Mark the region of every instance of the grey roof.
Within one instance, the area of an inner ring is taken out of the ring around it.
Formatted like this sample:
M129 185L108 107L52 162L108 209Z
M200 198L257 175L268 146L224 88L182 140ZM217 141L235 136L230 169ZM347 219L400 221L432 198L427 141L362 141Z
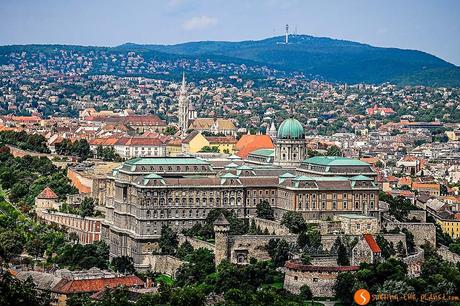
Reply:
M223 214L222 212L216 220L215 220L213 224L216 225L221 225L223 226L227 225L231 225L230 224Z

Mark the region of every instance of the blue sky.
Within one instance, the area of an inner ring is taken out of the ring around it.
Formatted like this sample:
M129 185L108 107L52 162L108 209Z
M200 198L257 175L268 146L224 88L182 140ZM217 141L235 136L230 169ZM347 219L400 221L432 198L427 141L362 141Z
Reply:
M107 46L113 46L127 42L167 44L201 40L236 40L259 39L282 34L287 22L293 32L296 27L298 33L357 41L377 46L393 47L422 50L440 57L460 66L460 1L452 0L313 0L213 0L5 0L0 0L0 10L2 14L0 21L0 44L56 43Z

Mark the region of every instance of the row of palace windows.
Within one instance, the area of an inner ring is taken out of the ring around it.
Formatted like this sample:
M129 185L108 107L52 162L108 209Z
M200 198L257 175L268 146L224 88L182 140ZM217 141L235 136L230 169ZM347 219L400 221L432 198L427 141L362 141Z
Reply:
M190 198L187 202L185 198L180 201L177 198L175 202L171 201L167 202L167 206L187 206L185 205L194 206L207 206L207 205L211 206L223 204L224 206L229 204L230 206L237 205L242 205L242 198L223 198L222 200L219 198L214 199L212 198L208 199L204 198L200 200L201 199L196 199ZM163 199L158 200L154 198L151 203L155 206L166 206L166 201Z
M154 191L148 191L143 194L147 197L151 197L152 196L156 197L158 196L163 197L167 195L173 195L177 197L181 196L182 195L184 197L188 195L195 195L198 197L204 197L208 196L212 197L214 196L221 195L225 196L229 195L231 196L238 195L242 196L243 192L241 191L226 191L228 190L220 191L197 191L191 190L189 191L180 191L170 192L160 191L162 192Z
M298 203L298 210L307 210L311 208L312 209L323 209L323 210L327 208L327 204L326 201L321 201L321 203L317 205L317 201L313 201L310 203ZM348 209L348 202L346 201L342 201L341 203L341 207L338 207L338 202L333 200L332 204L332 208L333 210L338 209ZM367 202L362 202L362 204L358 201L356 201L354 205L354 209L361 209L361 206L363 207L367 205ZM374 209L374 201L370 201L369 205L370 209Z
M252 198L253 202L252 200L254 206L258 204L256 203L260 203L264 200L269 201L267 202L271 203L271 206L274 206L275 204L275 198L261 199ZM247 199L247 205L250 205L250 199Z
M212 203L216 202L217 203L223 202L224 203L233 202L238 201L236 202L241 202L242 197L236 197L238 198L233 197L227 198L229 197L227 197L221 198L209 198L188 198L188 202L186 197L181 199L177 198L173 199L174 198L168 198L167 201L163 198L157 199L158 198L148 199L144 200L143 203L148 205L149 204L158 205L158 203L161 205L165 205L166 201L169 205L178 205L180 204L185 205L187 204L191 205L195 203L201 203L206 204L207 202Z
M267 190L253 190L252 193L253 196L257 196L257 195L261 196L263 195L268 196L269 194L274 195L275 195L275 189L269 190L265 189ZM247 195L250 196L251 196L251 191L247 191Z
M200 166L202 167L196 166L192 166L194 167L188 166L176 166L175 169L177 171L183 171L185 168L185 171L191 171L191 170L196 171L200 170L200 167L202 171L207 171L209 168L206 166ZM158 169L158 171L173 171L173 167L172 166L162 167L164 166L159 166ZM157 171L154 166L150 166L149 168L144 166L141 166L141 171Z
M311 198L312 200L316 200L317 197L323 199L321 200L326 200L327 198L327 194L325 193L323 193L317 196L316 194L311 194ZM368 198L368 194L362 193L364 194L353 194L351 195L355 198L353 199L364 199ZM302 199L302 198L306 200L307 201L309 200L310 196L309 194L298 194L299 201L303 200ZM348 199L348 194L343 192L342 199ZM332 199L335 200L337 200L337 193L333 193L332 195ZM371 200L375 198L375 194L371 192L370 196Z

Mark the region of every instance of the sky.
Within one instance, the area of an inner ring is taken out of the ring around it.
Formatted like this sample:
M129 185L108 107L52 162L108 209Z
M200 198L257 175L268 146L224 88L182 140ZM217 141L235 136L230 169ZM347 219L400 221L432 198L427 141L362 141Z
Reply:
M67 0L0 0L0 45L14 44L49 43L106 46L114 46L128 42L147 44L171 44L191 41L208 40L223 40L228 41L255 40L284 34L285 24L289 24L291 33L297 29L297 33L356 41L382 47L392 47L421 50L439 57L460 66L460 1L456 0L267 0Z

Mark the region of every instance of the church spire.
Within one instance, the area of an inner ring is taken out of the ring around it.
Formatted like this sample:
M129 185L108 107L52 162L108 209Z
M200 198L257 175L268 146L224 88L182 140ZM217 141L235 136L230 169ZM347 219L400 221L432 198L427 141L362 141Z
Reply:
M181 131L182 136L185 137L185 134L189 126L189 103L188 99L186 95L186 89L185 72L183 72L182 78L182 82L179 94L178 105L178 112L179 124Z
M181 91L180 89L181 94L185 94L186 92L186 85L185 76L185 72L183 72L182 80Z

